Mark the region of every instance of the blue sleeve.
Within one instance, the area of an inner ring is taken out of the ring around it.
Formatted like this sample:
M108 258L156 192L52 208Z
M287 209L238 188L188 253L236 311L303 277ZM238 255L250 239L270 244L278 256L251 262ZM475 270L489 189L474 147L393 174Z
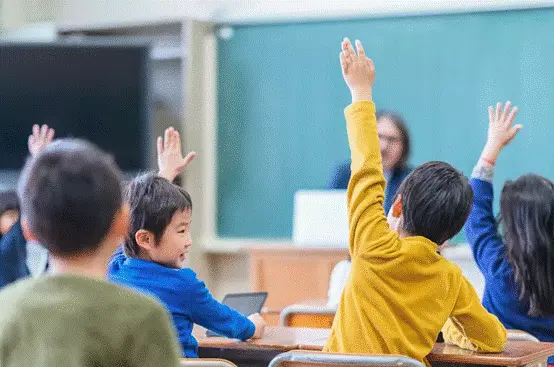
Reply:
M473 178L470 182L474 192L474 200L472 209L464 228L465 235L471 247L476 263L486 279L491 279L502 268L507 264L505 245L498 233L496 222L493 213L493 185L489 182Z
M350 164L342 164L337 166L334 171L330 182L328 186L329 189L347 189L351 174Z
M28 274L26 270L25 256L26 250L26 240L24 237L20 221L19 219L12 227L0 240L0 288L15 281Z
M214 299L206 287L204 283L196 278L194 283L183 298L189 305L192 321L199 325L226 337L243 340L249 339L254 335L255 329L254 323L240 313L221 303Z

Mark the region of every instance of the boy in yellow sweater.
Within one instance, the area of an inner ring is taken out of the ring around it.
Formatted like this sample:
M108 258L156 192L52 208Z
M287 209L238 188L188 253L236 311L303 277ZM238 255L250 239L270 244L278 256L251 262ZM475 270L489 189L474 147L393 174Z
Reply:
M323 350L332 352L402 354L426 363L425 357L430 352L441 329L446 341L470 349L487 352L502 352L506 339L506 331L497 318L485 310L472 286L462 275L461 269L438 254L437 247L460 231L469 213L473 198L473 193L467 179L456 169L444 162L429 162L415 169L401 186L391 212L398 220L397 232L390 228L383 207L385 180L383 175L372 93L375 71L373 62L366 57L360 41L356 41L357 55L348 39L344 39L340 56L343 75L352 95L352 103L345 111L352 162L352 174L347 191L350 235L351 272L341 298L330 336Z

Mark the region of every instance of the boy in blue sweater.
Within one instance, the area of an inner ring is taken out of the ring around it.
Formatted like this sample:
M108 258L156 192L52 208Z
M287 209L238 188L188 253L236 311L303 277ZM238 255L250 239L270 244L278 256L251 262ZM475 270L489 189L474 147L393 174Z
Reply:
M214 299L203 282L198 279L195 272L189 268L184 268L187 255L191 245L190 226L192 211L191 198L186 191L170 182L186 165L191 158L182 158L179 135L177 131L170 129L169 134L166 130L165 147L158 138L159 175L145 174L134 179L127 188L126 199L130 206L131 221L129 234L124 242L124 253L120 248L115 254L109 266L109 278L113 281L125 284L151 295L160 300L168 309L172 315L184 356L189 357L197 357L197 341L192 335L192 330L195 323L224 336L243 340L260 337L264 329L265 323L259 315L244 316Z

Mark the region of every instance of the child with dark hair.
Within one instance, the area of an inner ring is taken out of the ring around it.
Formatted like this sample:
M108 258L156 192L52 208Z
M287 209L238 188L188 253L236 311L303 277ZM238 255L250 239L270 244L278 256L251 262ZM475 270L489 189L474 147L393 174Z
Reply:
M126 190L126 200L130 206L130 229L124 242L124 252L120 249L114 255L109 267L109 278L113 281L129 286L153 296L161 301L171 313L177 330L184 357L197 357L197 341L192 335L192 329L195 323L224 336L243 340L260 337L263 332L265 324L259 315L252 315L248 318L214 299L203 282L199 280L192 269L184 267L189 249L192 244L190 230L192 211L192 203L189 194L183 189L169 182L193 159L182 158L179 134L172 128L165 136L165 143L158 139L158 162L160 170L158 176L152 173L139 176L130 182Z
M508 102L503 107L499 102L495 109L489 106L489 119L488 138L479 160L474 169L471 181L475 194L473 208L465 227L466 237L471 246L476 262L485 278L485 288L483 303L486 309L497 316L507 328L523 330L546 342L554 342L554 183L546 178L535 174L527 174L504 184L500 199L500 221L503 234L503 239L499 234L493 211L493 187L492 183L494 168L499 154L514 138L522 125L512 125L518 110ZM550 357L549 364L554 364L554 357Z
M7 191L0 192L0 238L6 234L12 227L17 221L19 217L19 201L15 190L9 190Z
M15 191L9 191L2 195L0 213L4 214L0 219L0 227L2 227L2 234L0 237L0 288L25 277L42 275L46 271L48 264L48 255L46 250L39 244L33 241L26 241L23 234L20 221L20 210L19 199ZM29 137L28 142L28 148L31 156L35 156L52 142L55 131L47 125L40 126L35 124L32 129L32 133Z
M165 309L151 298L109 283L105 279L109 257L126 235L128 228L129 208L123 203L120 171L111 157L92 144L83 141L67 139L54 142L27 162L21 176L18 189L21 202L21 226L27 240L36 240L49 251L51 275L19 281L0 291L0 366L22 366L178 366L180 354L174 331Z
M500 352L506 341L506 331L496 317L485 310L472 286L462 275L461 269L438 254L438 246L460 231L470 211L473 195L467 179L453 167L443 162L430 162L417 167L404 181L392 206L392 221L397 230L391 229L383 208L385 180L383 175L372 90L375 74L373 62L367 58L360 42L355 42L359 53L355 52L349 40L344 39L340 56L343 77L352 94L352 103L345 111L352 162L352 174L347 191L350 237L351 271L341 298L330 335L323 350L330 352L400 354L422 361L431 351L442 328L445 340L467 348L487 352Z

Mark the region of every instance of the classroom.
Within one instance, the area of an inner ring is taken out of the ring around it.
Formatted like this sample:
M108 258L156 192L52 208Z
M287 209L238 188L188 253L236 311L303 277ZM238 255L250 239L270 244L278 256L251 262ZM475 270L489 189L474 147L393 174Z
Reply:
M391 366L418 367L491 366L554 366L554 160L549 157L554 129L554 0L342 0L331 2L308 0L0 0L0 366L17 366Z

